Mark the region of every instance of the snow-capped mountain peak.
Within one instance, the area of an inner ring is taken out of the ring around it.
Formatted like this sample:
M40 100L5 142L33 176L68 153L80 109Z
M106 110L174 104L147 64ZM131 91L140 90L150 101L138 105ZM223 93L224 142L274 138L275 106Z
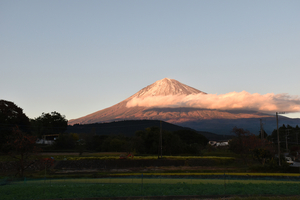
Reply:
M185 106L190 104L178 104L177 98L182 103L180 99L184 99L187 95L198 96L197 94L205 94L204 96L210 95L199 90L181 83L173 79L165 78L156 82L142 89L130 97L108 108L101 110L95 112L77 119L70 120L69 125L78 124L86 124L106 122L126 120L139 120L143 119L154 120L160 120L185 126L196 123L192 128L196 127L198 129L204 130L204 124L203 120L205 120L205 124L209 122L209 120L217 120L218 125L215 125L215 122L212 122L214 127L220 127L220 130L224 131L223 129L227 127L228 120L245 119L254 119L266 117L267 118L271 116L254 111L229 112L225 110L211 109L204 109L201 107ZM219 126L220 120L225 119L226 127ZM164 105L170 105L175 102L176 106L161 106ZM157 106L153 106L155 102L161 104ZM209 129L210 131L212 126L208 124ZM131 106L127 105L131 102ZM253 123L251 120L251 127ZM199 95L200 98L203 95ZM236 126L235 122L233 126Z
M159 80L148 86L142 89L131 97L131 98L135 97L136 98L143 98L151 96L158 96L177 95L184 95L197 94L201 93L206 94L206 93L181 83L178 81L173 79L165 78L160 80Z

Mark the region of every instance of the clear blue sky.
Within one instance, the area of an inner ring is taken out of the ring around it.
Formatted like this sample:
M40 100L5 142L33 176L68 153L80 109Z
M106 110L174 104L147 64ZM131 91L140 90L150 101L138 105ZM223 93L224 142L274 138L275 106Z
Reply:
M300 0L271 1L265 0L234 1L166 0L132 1L128 0L86 1L69 0L33 1L0 0L0 99L12 101L24 110L28 117L33 118L40 116L44 112L56 111L65 115L67 119L77 118L116 104L153 82L166 77L174 79L210 94L223 94L234 91L239 92L244 91L263 94L267 93L300 95ZM300 117L299 112L292 117Z

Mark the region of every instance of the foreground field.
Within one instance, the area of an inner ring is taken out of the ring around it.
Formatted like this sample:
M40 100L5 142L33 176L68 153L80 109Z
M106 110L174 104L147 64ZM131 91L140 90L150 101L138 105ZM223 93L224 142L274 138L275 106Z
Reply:
M179 178L140 178L132 177L130 178L111 178L89 179L70 179L26 180L2 184L0 188L1 199L5 200L16 199L22 200L37 199L80 198L113 197L145 197L168 196L187 196L191 195L204 196L208 195L214 197L233 195L240 195L244 196L257 195L299 195L300 181L292 181L286 180L282 181L274 180L231 180L213 179Z
M54 157L56 165L48 169L44 168L38 171L28 171L24 179L18 181L7 171L0 172L0 199L16 199L20 200L39 199L62 199L64 198L80 200L84 200L90 198L110 198L123 197L124 200L129 198L140 199L152 199L163 197L167 199L201 199L206 198L239 199L248 195L249 199L300 199L300 197L287 197L291 195L300 195L300 173L268 173L255 173L242 163L234 156L228 153L221 155L214 154L202 156L174 156L159 160L159 164L169 162L171 165L161 166L157 164L157 156L136 156L132 159L121 160L119 157L120 153L92 153L81 156L76 155L73 153L43 153L41 157ZM59 169L58 165L59 163L68 163ZM99 162L106 165L105 169L100 168ZM193 160L202 161L197 163L192 163ZM7 160L7 157L2 157L3 162ZM140 161L144 166L137 166ZM274 195L271 197L262 197L266 195ZM273 197L283 195L285 197ZM15 172L11 169L11 174ZM147 163L151 165L146 166Z

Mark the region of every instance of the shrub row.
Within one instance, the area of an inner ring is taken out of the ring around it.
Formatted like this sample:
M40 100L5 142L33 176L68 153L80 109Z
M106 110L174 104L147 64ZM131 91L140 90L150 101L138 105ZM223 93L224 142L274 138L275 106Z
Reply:
M56 164L55 169L78 169L76 170L85 169L108 169L106 170L113 169L119 169L134 168L147 167L154 166L152 167L171 166L213 166L226 163L224 162L231 162L232 160L202 159L177 160L162 159L150 160L151 159L145 160L138 160L136 159L132 160L128 159L120 160L101 160L97 159L93 160L89 159L83 160L66 160L60 161Z

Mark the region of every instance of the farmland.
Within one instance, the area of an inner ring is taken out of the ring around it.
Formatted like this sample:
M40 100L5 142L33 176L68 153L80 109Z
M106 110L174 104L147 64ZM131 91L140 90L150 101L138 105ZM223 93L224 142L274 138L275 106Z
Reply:
M299 195L300 182L299 173L280 173L277 171L270 173L252 170L247 166L240 162L239 158L230 152L216 153L207 153L200 156L164 156L163 159L157 159L157 156L143 155L138 155L133 158L123 159L119 159L121 153L84 153L82 157L74 153L44 153L40 156L44 158L53 157L55 160L55 165L49 168L28 171L23 179L16 179L9 175L10 171L3 173L0 182L0 193L3 194L1 199L18 199L22 200L33 199L81 198L120 197L147 197L147 198L159 196L197 196L198 198L206 196L219 197L229 196L282 195ZM8 158L2 157L2 161L6 162ZM165 163L165 165L158 166L159 163ZM101 169L103 163L107 166ZM139 166L138 163L142 163L145 166ZM150 166L146 166L147 162Z
M219 196L238 195L244 196L255 195L299 195L300 181L254 180L233 180L211 179L179 178L152 178L132 177L130 178L114 178L92 179L70 179L26 180L11 183L0 187L1 199L17 199L21 200L36 199L78 198L107 197L134 197L138 196L142 197L169 196L207 196L207 195L215 197Z

